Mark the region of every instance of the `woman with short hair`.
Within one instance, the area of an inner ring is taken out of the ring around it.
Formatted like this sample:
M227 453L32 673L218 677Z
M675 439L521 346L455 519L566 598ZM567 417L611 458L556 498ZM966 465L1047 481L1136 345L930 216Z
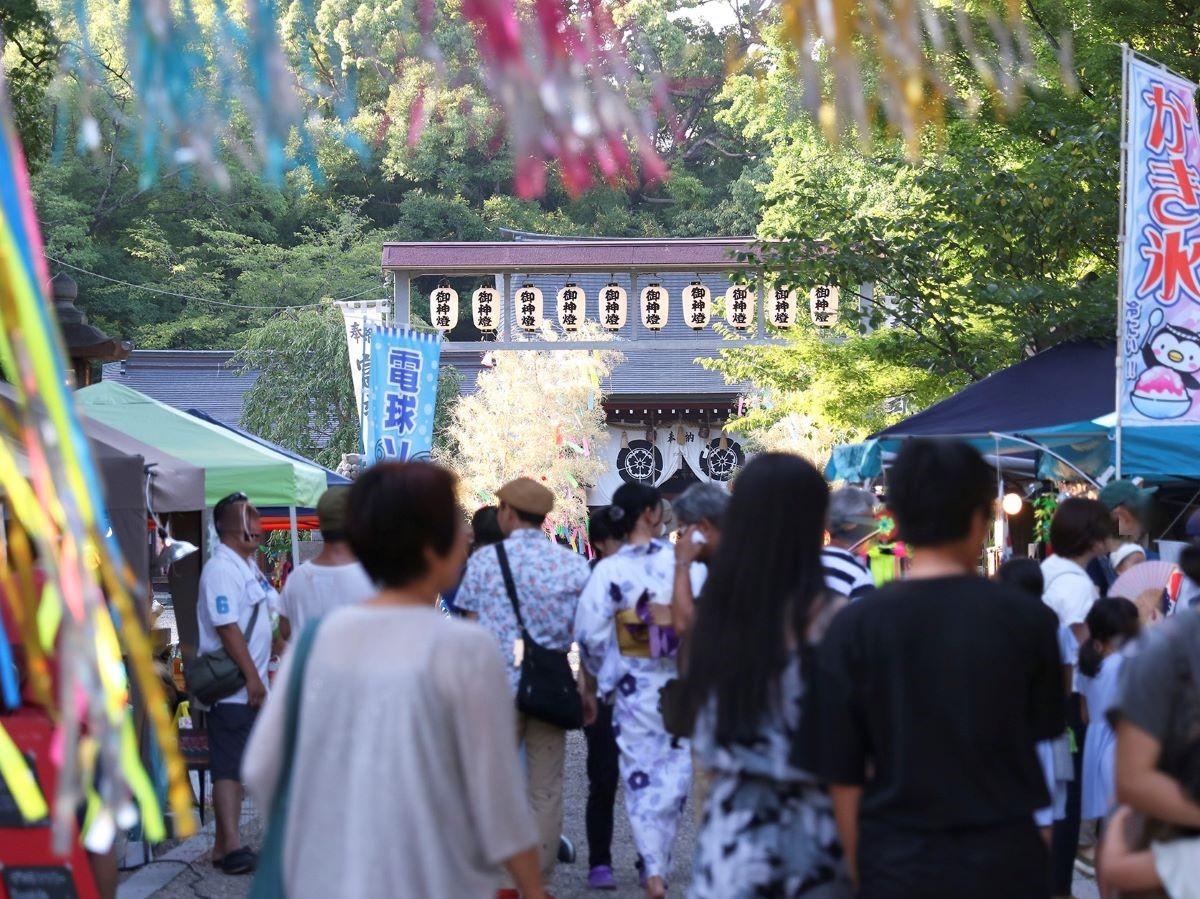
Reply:
M544 897L536 851L537 839L513 735L517 726L502 659L492 636L475 623L444 618L433 606L439 593L455 583L466 557L469 534L456 502L456 478L442 467L424 463L380 463L367 470L351 488L346 532L352 548L380 591L371 600L334 611L318 625L302 680L283 856L284 886L289 897L311 897L448 896L482 899L493 896L506 867L525 897ZM243 769L245 784L261 810L271 809L284 761L288 686L295 655L284 658L277 683L285 686L271 694L249 742Z

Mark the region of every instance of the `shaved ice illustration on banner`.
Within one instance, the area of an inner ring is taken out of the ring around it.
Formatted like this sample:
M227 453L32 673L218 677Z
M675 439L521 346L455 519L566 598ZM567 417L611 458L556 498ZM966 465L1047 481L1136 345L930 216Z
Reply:
M437 392L441 342L439 334L404 328L377 327L371 335L367 430L365 443L370 461L394 460L405 461L428 455L432 447L433 424Z
M1127 52L1125 226L1122 266L1121 343L1121 416L1127 423L1150 422L1188 424L1200 422L1200 298L1200 130L1197 126L1194 83Z

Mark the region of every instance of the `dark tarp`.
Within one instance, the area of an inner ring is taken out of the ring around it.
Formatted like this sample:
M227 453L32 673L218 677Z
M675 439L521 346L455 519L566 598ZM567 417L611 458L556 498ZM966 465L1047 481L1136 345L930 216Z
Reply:
M1115 405L1115 343L1075 342L1060 344L968 386L956 394L876 434L876 438L915 436L959 436L988 434L992 432L1019 433L1029 429L1090 420L1113 412Z
M235 433L263 447L278 453L292 460L315 466L323 471L326 476L327 486L350 486L350 480L296 453L243 429L223 422L198 409L191 408L186 410L188 414L207 422Z

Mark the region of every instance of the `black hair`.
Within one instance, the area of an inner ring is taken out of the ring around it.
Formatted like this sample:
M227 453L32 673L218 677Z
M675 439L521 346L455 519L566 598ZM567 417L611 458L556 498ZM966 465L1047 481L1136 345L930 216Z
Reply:
M1178 566L1185 576L1195 584L1200 584L1200 547L1193 545L1183 547L1178 560Z
M540 528L544 525L547 515L541 515L520 510L510 506L515 515L522 521L527 524Z
M631 533L641 515L648 509L661 505L662 499L660 491L652 485L640 483L624 483L614 492L608 514L613 538L623 539Z
M1055 553L1067 558L1074 558L1085 554L1094 549L1096 545L1114 535L1112 514L1104 504L1093 499L1075 497L1064 500L1058 507L1052 519L1050 529L1050 544Z
M503 541L504 535L498 521L498 508L492 504L478 508L472 517L471 524L473 536L473 549L476 550Z
M1039 562L1033 558L1022 557L1010 559L1003 563L997 571L996 576L998 581L1013 587L1020 591L1040 599L1044 591L1044 577Z
M250 502L246 494L239 491L223 498L216 503L213 510L213 520L214 528L219 536L225 536L230 533L237 533L243 529L242 507L245 506L246 521L252 518L259 517L260 513Z
M462 521L456 498L456 477L444 467L425 462L380 462L367 469L352 485L348 502L346 531L351 547L372 580L386 587L402 586L424 575L428 567L424 551L429 546L439 557L448 554L454 545Z
M594 509L589 513L588 524L588 538L590 543L594 545L602 541L615 538L610 517L610 507L606 506Z
M755 734L770 703L777 699L776 683L788 660L788 627L795 631L796 645L804 647L811 603L824 589L821 554L829 492L824 479L811 464L797 456L770 452L756 457L742 471L724 517L722 539L709 566L709 575L700 600L688 661L687 702L694 712L716 697L716 739L721 745Z
M917 438L904 443L888 475L888 506L895 515L901 540L915 547L934 547L956 542L967 536L976 518L981 512L990 515L995 495L995 481L992 471L977 450L965 443L958 441Z
M1079 646L1078 665L1080 673L1088 677L1094 677L1099 673L1103 659L1102 645L1116 638L1123 642L1136 637L1140 629L1138 608L1132 601L1119 597L1107 597L1095 601L1086 617L1086 623L1089 633L1088 639Z

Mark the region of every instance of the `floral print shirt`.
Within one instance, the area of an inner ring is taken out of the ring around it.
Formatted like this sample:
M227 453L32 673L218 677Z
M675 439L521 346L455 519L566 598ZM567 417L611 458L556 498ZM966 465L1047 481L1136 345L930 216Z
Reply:
M574 638L572 631L579 596L589 578L590 568L584 557L555 543L538 529L523 528L513 532L504 542L517 593L521 614L531 639L545 648L566 651ZM454 603L461 611L477 613L479 621L496 639L505 660L510 688L515 696L519 679L515 647L520 638L520 630L507 592L494 546L488 546L472 554Z

